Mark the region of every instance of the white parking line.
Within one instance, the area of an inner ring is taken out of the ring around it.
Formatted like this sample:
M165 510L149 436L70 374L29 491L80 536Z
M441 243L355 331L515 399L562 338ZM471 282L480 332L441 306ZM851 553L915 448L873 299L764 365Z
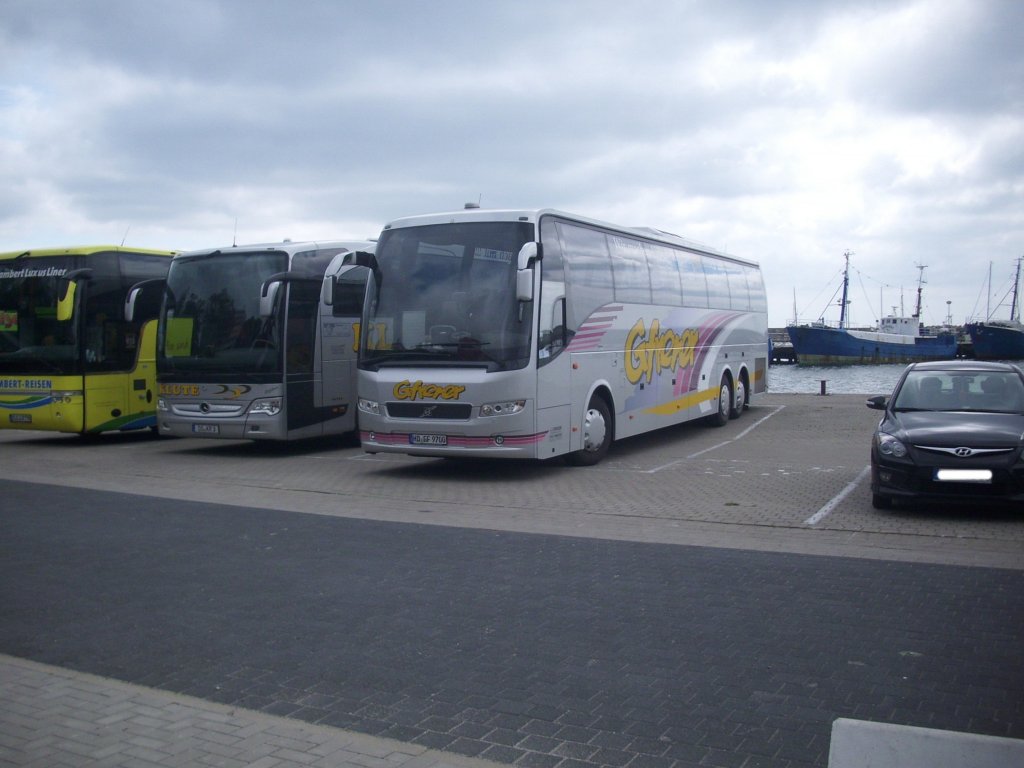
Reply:
M713 446L706 448L682 458L648 470L641 470L640 473L652 474L657 473L675 466L686 461L693 459L728 445L743 438L763 423L787 407L784 405L780 405L771 412L761 418L752 424L736 436Z
M813 515L804 521L805 525L814 526L831 513L840 502L853 491L856 487L870 472L870 464L859 473L857 477Z
M752 424L733 439L736 440L741 439L763 423L786 408L786 405L782 405Z

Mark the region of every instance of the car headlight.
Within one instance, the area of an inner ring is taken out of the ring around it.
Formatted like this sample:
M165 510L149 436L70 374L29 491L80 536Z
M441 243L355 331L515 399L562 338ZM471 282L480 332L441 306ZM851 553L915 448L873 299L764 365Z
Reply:
M492 403L482 405L480 411L480 416L496 416L511 415L519 413L525 409L526 402L525 398L517 400Z
M896 458L903 458L907 456L908 452L906 446L900 441L891 435L884 433L878 433L876 437L879 453L886 456L890 456Z
M379 402L363 398L358 398L358 407L359 411L374 415L380 415L380 407Z
M250 415L259 414L270 416L274 416L281 411L281 398L267 398L265 399L258 399L253 401L248 410Z

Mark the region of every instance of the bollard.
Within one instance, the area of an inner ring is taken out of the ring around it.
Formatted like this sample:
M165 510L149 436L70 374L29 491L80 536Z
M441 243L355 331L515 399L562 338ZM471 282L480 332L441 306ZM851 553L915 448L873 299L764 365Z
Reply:
M827 394L826 387L827 380L820 380L820 395L822 395L823 396Z

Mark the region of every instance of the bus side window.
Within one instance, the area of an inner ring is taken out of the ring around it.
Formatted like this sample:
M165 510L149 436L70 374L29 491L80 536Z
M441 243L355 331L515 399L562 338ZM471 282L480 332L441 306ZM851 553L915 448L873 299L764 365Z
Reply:
M560 244L557 231L551 218L545 218L541 224L541 234L544 256L540 264L542 276L538 329L538 357L541 365L558 355L568 343L569 335L566 325L565 276Z
M602 307L615 301L613 276L606 238L602 232L587 227L560 221L557 226L563 247L566 270L571 279L570 291L567 297L567 326L573 330L577 329L589 316Z
M546 309L542 310L542 318L539 328L540 328L538 354L542 360L555 357L567 346L571 334L566 327L565 306L565 299L563 295L557 297L549 307L545 301Z

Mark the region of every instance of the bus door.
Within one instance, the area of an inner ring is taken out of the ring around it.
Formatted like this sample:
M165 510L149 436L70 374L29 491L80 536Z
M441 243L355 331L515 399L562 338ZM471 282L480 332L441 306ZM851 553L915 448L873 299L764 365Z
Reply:
M325 408L338 409L339 415L350 414L354 429L356 408L356 365L362 309L369 270L366 266L345 265L336 274L325 277L321 297L320 338L321 377L316 395L317 404Z
M537 432L547 432L547 437L538 448L538 458L545 458L550 454L557 455L569 451L572 394L571 389L571 366L570 353L566 351L570 337L567 325L564 281L559 280L544 280L541 284L538 325L537 414Z
M116 261L96 263L89 278L78 283L79 299L84 322L78 326L84 328L83 349L85 377L85 432L138 429L155 425L155 323L163 288L162 282L147 290L142 300L138 301L132 320L126 314L126 296ZM144 345L142 329L147 322L147 332Z
M127 376L112 377L111 388L120 388L124 399L124 423L121 429L132 429L156 426L155 410L157 385L156 378L156 344L159 312L166 287L166 278L153 278L136 284L130 288L124 306L124 323L114 325L112 333L119 334L125 352L123 362L127 367Z

